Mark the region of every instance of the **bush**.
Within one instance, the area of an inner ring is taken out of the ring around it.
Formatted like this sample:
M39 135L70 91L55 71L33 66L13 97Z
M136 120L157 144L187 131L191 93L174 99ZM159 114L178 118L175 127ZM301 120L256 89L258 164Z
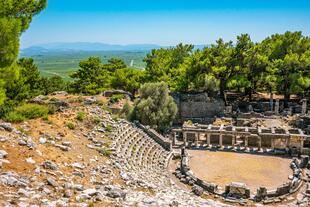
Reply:
M94 122L92 123L98 124L102 121L101 120L98 116L94 116L96 117L93 117L92 121Z
M110 125L107 125L105 129L106 129L107 132L111 132L113 129L114 128Z
M76 119L80 121L83 121L84 120L86 116L85 112L78 112L76 116Z
M99 151L98 152L102 155L108 157L112 154L112 151L110 149L106 148L101 148L97 150Z
M68 122L66 125L68 128L72 130L75 129L75 124L71 122Z
M23 104L7 114L4 119L7 121L12 122L21 122L30 119L38 118L46 116L49 112L49 108L46 106L35 104Z
M110 97L110 102L112 103L116 103L123 99L124 97L124 95L122 94L115 94Z

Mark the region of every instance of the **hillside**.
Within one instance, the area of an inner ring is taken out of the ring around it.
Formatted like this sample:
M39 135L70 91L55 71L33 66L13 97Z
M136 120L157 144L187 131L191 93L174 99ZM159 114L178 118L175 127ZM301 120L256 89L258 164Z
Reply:
M0 122L0 206L46 206L50 207L59 206L175 206L187 206L194 203L202 205L207 204L215 207L215 202L204 200L180 189L171 182L169 173L165 168L169 153L140 131L124 120L118 119L107 110L108 105L116 109L121 107L123 102L111 106L108 99L101 96L91 97L84 97L62 94L52 96L38 97L32 101L42 104L54 104L58 108L57 112L47 118L30 120L19 124Z

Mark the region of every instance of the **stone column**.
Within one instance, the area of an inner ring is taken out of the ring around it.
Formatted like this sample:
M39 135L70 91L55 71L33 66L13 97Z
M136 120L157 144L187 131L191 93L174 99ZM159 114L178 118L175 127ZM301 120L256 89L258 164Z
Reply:
M273 111L273 94L271 91L270 98L270 111Z
M262 146L262 140L260 136L258 139L258 149L260 150Z
M221 148L223 144L223 134L220 133L219 138L219 144Z
M304 115L307 113L307 99L302 99L302 110L301 114Z
M211 139L210 141L210 135L211 134L207 133L207 145L210 146L211 142L210 143Z
M248 136L246 136L245 139L245 147L248 147Z
M275 139L271 138L271 148L274 149L274 140Z
M274 114L279 114L279 99L276 99L275 108L274 112L276 113Z
M184 145L186 148L187 144L187 133L185 132L183 132L183 139Z
M177 132L174 132L173 141L173 143L171 144L176 145L177 139Z
M195 144L197 148L198 146L198 144L200 133L196 133L195 136Z
M235 139L235 137L237 136L233 135L232 138L232 146L234 146L235 142L236 137Z

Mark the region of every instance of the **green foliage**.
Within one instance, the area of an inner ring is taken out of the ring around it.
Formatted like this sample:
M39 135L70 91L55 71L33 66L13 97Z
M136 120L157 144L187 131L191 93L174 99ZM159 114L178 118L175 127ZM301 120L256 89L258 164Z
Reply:
M163 82L158 83L147 83L141 86L140 90L139 88L140 99L137 100L134 105L134 114L135 118L141 122L142 124L149 125L163 132L171 125L177 113L177 107L172 98L169 94L168 85Z
M112 132L113 128L111 125L107 125L105 128L106 131L108 132Z
M133 113L134 109L133 106L132 106L127 102L126 102L123 107L121 111L121 117L125 118L130 121L132 121L133 117Z
M115 94L111 96L110 99L110 103L117 103L124 98L124 95L122 94Z
M85 112L78 112L76 116L76 119L80 121L83 121L84 120L86 116Z
M75 124L71 122L67 122L66 125L69 129L74 130L76 126L75 125Z
M67 85L65 81L59 76L53 76L48 78L46 77L42 77L40 81L42 93L46 95L47 95L53 92L58 91L62 91L67 89Z
M131 92L134 95L139 88L144 81L145 83L145 72L146 71L137 69L129 68L123 68L115 71L111 80L111 87L114 88L120 89Z
M83 93L85 94L94 95L107 89L110 88L111 81L113 73L117 70L122 68L126 66L122 60L116 59L110 59L107 64L103 64L98 57L91 57L88 59L80 62L80 69L71 75L74 80L71 88L73 88L75 92Z
M16 63L16 60L18 56L19 48L19 39L22 33L28 28L33 16L39 13L43 9L45 8L47 1L45 0L0 0L0 66L0 105L2 105L6 98L6 93L8 91L5 87L11 88L16 82L18 78L19 70ZM23 86L22 81L16 85L21 86L21 91L27 91L27 86ZM24 94L17 98L19 99L27 96L27 92L20 92L19 95ZM10 96L13 94L9 94Z
M7 121L12 122L18 122L25 121L25 120L37 118L47 116L47 115L49 111L48 107L46 106L35 104L24 104L20 106L15 108L15 109L7 114L4 119Z
M98 151L100 154L104 156L109 157L111 156L112 152L110 149L104 147L99 149L98 150Z

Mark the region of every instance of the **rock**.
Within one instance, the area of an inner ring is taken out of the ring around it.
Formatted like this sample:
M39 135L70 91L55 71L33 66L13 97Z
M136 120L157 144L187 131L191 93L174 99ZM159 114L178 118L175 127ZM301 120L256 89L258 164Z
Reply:
M29 101L32 103L42 104L46 103L43 101L46 100L46 97L42 95L38 95L40 96L35 97Z
M75 163L71 164L72 167L80 169L84 169L85 167L83 164L79 163Z
M8 140L10 138L8 138L4 136L0 136L0 142L4 142Z
M43 164L43 166L45 169L56 170L58 169L57 163L56 165L54 162L47 160L49 161L45 161Z
M193 193L197 195L197 196L201 196L202 195L204 191L203 188L197 185L194 185L192 188Z
M47 179L47 183L52 186L54 187L58 187L58 185L57 181L53 178L52 177L48 177Z
M30 157L31 158L27 158L26 161L26 162L31 164L35 164L36 162Z
M106 186L105 189L106 190L108 191L106 195L109 197L114 198L121 198L125 199L126 195L126 192L125 192L121 189L119 187L113 186Z
M27 142L25 140L21 139L19 139L18 142L18 144L22 146L26 146L27 144Z
M68 94L68 92L64 91L54 91L56 92L52 92L51 95L58 95L67 96Z
M71 142L67 141L63 141L65 142L62 142L63 147L64 146L71 147Z
M86 105L90 105L96 102L97 101L96 97L92 96L94 97L89 97L84 100L84 104Z
M45 144L47 141L47 139L43 137L40 137L39 140L40 145L41 144Z
M73 195L72 191L67 189L66 191L65 189L64 196L64 197L69 198L73 196Z
M81 194L85 194L92 197L93 196L97 195L98 193L99 192L95 189L87 189L81 192L83 193Z
M5 123L0 123L0 128L2 128L7 131L12 132L14 129L11 124L12 123L7 123L3 122Z
M8 153L4 150L0 150L0 159L2 159L6 157L7 157Z
M63 151L69 151L71 148L70 147L58 144L55 144L55 147L57 147L61 149Z

